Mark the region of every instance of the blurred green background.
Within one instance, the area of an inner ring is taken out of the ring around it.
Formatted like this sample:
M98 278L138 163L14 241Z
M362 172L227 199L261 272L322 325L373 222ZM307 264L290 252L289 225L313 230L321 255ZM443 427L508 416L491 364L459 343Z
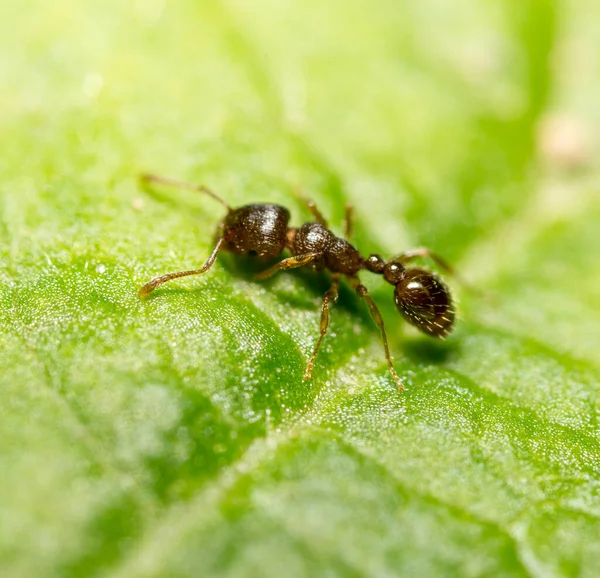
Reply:
M27 1L0 5L0 566L2 577L395 576L598 576L600 572L600 328L600 170L597 132L600 125L600 5L590 0L425 1L125 1L44 3ZM278 202L291 208L294 224L310 218L293 192L300 186L340 230L346 201L356 206L356 244L364 254L377 251L387 256L424 244L442 254L489 298L472 295L450 281L461 302L456 334L441 344L404 327L393 304L392 289L371 276L362 275L385 316L395 365L407 388L399 394L388 374L377 329L348 287L342 292L310 384L300 378L317 336L319 309L328 278L299 272L281 274L268 283L253 282L243 264L224 256L207 276L173 283L142 303L135 294L140 284L159 273L198 265L206 259L222 208L211 200L177 190L150 196L138 188L136 176L146 170L210 185L234 206L250 202Z

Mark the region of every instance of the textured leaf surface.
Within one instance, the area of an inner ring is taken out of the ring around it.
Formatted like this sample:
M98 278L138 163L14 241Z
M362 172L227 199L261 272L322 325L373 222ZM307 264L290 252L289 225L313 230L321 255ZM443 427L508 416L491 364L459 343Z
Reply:
M598 8L594 2L512 1L503 4L370 1L63 2L3 4L0 10L1 135L0 178L0 563L4 577L290 576L598 576L600 572L600 362L600 201L596 133L600 123ZM176 282L142 303L135 289L155 274L201 264L207 255L221 208L209 200L171 190L148 195L138 189L135 176L144 169L209 184L235 206L257 200L289 205L296 223L310 218L293 193L298 185L315 199L339 231L346 201L357 210L356 245L388 256L424 244L445 255L486 297L453 286L461 299L459 329L446 343L433 342L402 326L388 286L363 275L387 321L396 367L407 387L398 394L386 369L377 330L348 287L342 293L310 385L300 379L317 334L319 304L328 280L306 273L285 273L266 283L251 282L245 265L225 256L205 278Z

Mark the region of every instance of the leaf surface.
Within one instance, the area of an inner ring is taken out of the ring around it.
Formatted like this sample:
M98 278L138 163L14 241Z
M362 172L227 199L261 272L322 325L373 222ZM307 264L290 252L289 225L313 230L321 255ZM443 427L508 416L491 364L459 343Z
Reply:
M377 2L122 2L27 2L0 8L0 62L3 154L0 158L0 512L0 558L4 577L290 576L596 576L600 573L599 430L600 271L594 260L600 249L600 176L594 132L600 127L597 8L593 2L418 3ZM135 178L144 170L210 185L234 206L256 201L288 205L297 224L311 218L294 192L298 187L314 199L339 233L346 203L356 206L356 246L388 256L422 245L441 253L483 296L449 280L461 303L457 331L444 343L435 342L402 325L389 286L363 275L385 318L396 365L407 390L399 394L390 378L376 327L349 287L344 286L310 384L301 377L317 337L319 309L328 278L299 271L254 283L251 266L225 255L206 276L173 282L141 302L136 288L156 274L197 266L207 258L221 206L185 191L141 191Z

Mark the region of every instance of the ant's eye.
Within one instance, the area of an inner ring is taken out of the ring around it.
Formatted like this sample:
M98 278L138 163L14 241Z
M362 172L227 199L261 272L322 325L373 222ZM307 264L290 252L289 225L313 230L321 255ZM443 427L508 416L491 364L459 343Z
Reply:
M412 268L405 271L400 281L396 284L394 296L397 308L407 321L428 335L439 337L444 337L452 330L455 314L449 290L446 286L437 276L430 272L419 268Z

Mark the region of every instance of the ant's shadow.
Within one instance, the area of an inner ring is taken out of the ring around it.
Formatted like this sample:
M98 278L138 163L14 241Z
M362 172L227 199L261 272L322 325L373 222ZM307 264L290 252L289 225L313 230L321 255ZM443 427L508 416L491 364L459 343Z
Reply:
M406 335L405 329L407 322L401 317L389 295L385 297L382 290L372 294L385 321L386 331L393 347L398 349L413 362L432 365L443 364L456 355L460 348L457 340L444 341L417 334ZM305 269L299 268L290 272L300 279L302 286L299 291L294 283L294 290L279 287L275 292L278 299L288 307L314 311L316 320L320 314L320 305L315 308L315 297L323 297L332 285L328 273L318 273ZM277 262L278 258L270 259L251 258L232 254L221 254L220 263L232 277L246 281ZM335 307L344 309L350 316L358 320L366 327L371 327L374 333L378 331L364 301L360 299L347 283L342 279L339 288L339 297ZM255 282L272 289L277 280L273 278ZM170 287L168 293L189 295L189 290ZM160 288L155 294L162 293Z
M402 326L406 324L393 304L390 296L384 297L381 291L377 291L373 296L385 320L387 333L408 358L415 363L442 364L455 355L459 348L457 340L445 341L421 335L406 335ZM315 297L322 297L332 285L328 274L318 273L302 268L286 273L292 274L300 279L303 287L300 291L277 290L278 298L291 308L296 308L315 311L315 316L320 315L320 307L315 310ZM246 281L277 262L277 258L267 260L240 256L231 254L222 255L221 263L232 276ZM361 323L377 331L366 305L342 279L339 289L339 298L334 308L342 308L354 318L360 319ZM257 282L271 289L276 282L276 276L269 279Z
M328 272L315 272L306 268L299 268L292 271L284 272L288 275L293 275L301 281L302 287L300 291L292 291L281 288L277 290L278 297L290 307L313 310L315 306L315 297L323 297L332 285ZM277 258L270 259L250 258L233 254L223 254L221 258L221 264L232 276L247 281L257 274L281 260ZM364 320L370 319L368 312L361 304L360 300L351 288L342 280L339 287L339 297L335 307L342 307L352 315L357 316ZM256 282L272 290L277 281L277 276Z
M435 364L443 364L456 355L460 347L456 340L452 341L445 341L425 336L416 336L408 338L406 336L402 341L402 348L407 357L412 361L418 363Z

